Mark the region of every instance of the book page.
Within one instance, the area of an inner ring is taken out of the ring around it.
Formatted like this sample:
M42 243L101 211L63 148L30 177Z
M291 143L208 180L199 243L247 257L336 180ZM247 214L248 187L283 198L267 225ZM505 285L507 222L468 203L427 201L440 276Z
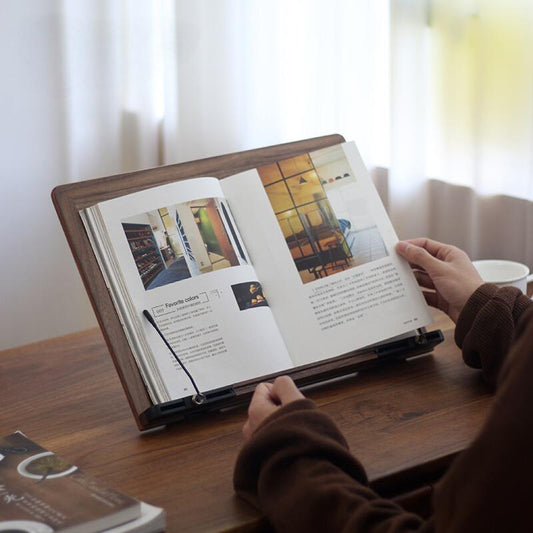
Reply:
M103 202L83 213L83 218L134 355L154 402L158 403L190 395L195 392L188 378L155 330L142 314L145 309L149 311L166 338L195 380L202 393L259 376L286 369L291 363L259 281L216 178L198 178L151 189Z
M345 143L272 164L222 180L222 186L244 240L295 366L306 364L347 353L423 327L432 321L427 306L407 263L395 253L394 247L398 240L381 201L353 143Z

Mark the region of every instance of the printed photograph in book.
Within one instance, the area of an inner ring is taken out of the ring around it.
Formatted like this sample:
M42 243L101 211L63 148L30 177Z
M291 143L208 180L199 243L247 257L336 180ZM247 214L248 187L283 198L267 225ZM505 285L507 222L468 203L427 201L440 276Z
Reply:
M357 196L355 184L357 179L346 158L342 147L337 145L260 167L257 169L297 269L304 284L383 258L389 255L372 215L367 210L364 199Z
M231 286L240 310L252 309L255 308L268 306L268 302L263 293L263 290L259 282L255 281L251 282L248 282L236 284Z
M139 275L145 289L149 290L213 271L248 263L243 244L237 232L224 200L217 198L206 198L164 207L123 219L121 223Z

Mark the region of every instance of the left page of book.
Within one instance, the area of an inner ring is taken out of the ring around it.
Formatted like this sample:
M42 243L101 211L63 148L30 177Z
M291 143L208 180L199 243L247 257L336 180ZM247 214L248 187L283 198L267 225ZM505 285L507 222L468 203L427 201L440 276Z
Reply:
M80 212L136 361L154 404L191 395L194 391L188 378L156 332L142 314L145 309L149 311L170 344L194 378L200 390L205 392L291 367L291 361L268 304L261 292L261 287L217 179L213 178L195 178L145 190L106 201Z

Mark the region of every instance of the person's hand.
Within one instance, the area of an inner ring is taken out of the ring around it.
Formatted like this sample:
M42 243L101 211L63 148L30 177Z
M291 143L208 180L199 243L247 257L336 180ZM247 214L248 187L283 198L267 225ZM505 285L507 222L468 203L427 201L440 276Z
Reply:
M256 388L248 410L248 418L243 428L243 435L247 441L260 424L271 414L282 406L299 399L304 398L303 394L298 389L291 378L287 376L280 376L272 383L260 383Z
M413 269L419 285L424 289L423 293L428 304L447 313L455 323L469 296L484 282L465 252L456 247L425 238L418 238L399 242L396 247L397 252L409 261Z

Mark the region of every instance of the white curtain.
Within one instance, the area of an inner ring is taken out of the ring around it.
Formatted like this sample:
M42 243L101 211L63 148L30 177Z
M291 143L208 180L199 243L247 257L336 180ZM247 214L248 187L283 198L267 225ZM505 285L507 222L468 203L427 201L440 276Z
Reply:
M481 194L503 194L533 200L532 166L533 162L533 35L531 31L533 20L533 3L527 0L432 0L428 21L430 53L430 86L432 105L430 144L434 149L428 153L428 173L436 177L444 177L451 182L475 188Z
M391 115L390 211L400 236L407 237L423 234L455 244L467 250L473 258L504 257L524 262L533 268L533 103L533 4L527 0L398 0L391 2L391 94L392 98Z
M4 190L0 196L2 232L2 255L0 349L94 326L95 321L50 200L50 190L61 183L338 132L356 141L369 165L388 163L388 0L45 0L4 0L0 20L0 60L2 65L0 145L2 149L0 168Z
M58 21L60 27L63 110L65 119L66 136L67 178L71 180L99 176L163 164L169 150L177 143L177 128L176 123L178 99L176 12L175 2L163 0L144 1L136 0L64 0L59 4Z
M474 257L503 256L533 264L531 152L533 121L530 27L533 9L527 0L243 0L3 0L0 22L0 60L2 65L0 147L2 250L0 349L96 325L50 200L50 190L62 183L334 133L356 142L367 165L371 169L400 236L427 235L464 246Z
M177 2L180 110L178 158L187 159L244 148L250 148L336 132L342 133L347 138L356 139L368 162L385 164L388 151L388 88L388 0L267 0L199 0Z
M107 175L162 164L165 160L165 151L177 146L177 83L176 4L170 1L96 0L6 0L1 3L0 32L0 63L2 67L0 144L2 151L0 170L3 188L0 197L2 252L0 349L95 326L96 322L52 205L50 193L54 186L74 180Z

